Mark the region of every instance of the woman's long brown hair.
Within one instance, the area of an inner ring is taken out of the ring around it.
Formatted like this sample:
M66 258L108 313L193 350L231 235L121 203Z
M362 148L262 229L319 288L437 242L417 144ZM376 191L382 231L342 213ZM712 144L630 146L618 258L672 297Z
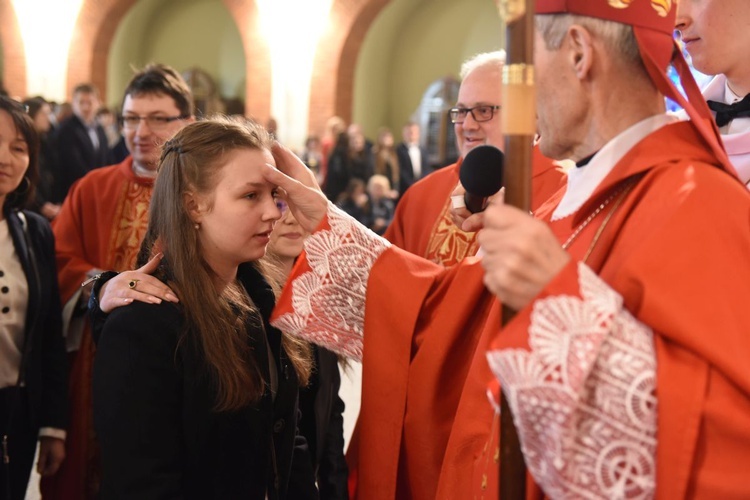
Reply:
M186 335L194 335L217 386L216 410L222 411L238 409L258 400L264 391L264 381L247 341L246 323L250 320L262 329L260 313L239 283L228 287L219 295L214 292L213 278L215 274L203 258L197 230L189 215L184 195L189 192L210 195L217 184L228 154L239 149L270 150L272 139L260 125L238 118L214 117L186 126L164 145L151 203L149 225L143 251L153 253L156 247L164 253L163 263L168 271L168 283L178 293L186 321ZM282 345L296 371L301 384L306 386L311 367L309 346L301 340L282 334ZM268 263L257 261L253 264L266 278L275 273ZM276 279L267 279L275 287Z

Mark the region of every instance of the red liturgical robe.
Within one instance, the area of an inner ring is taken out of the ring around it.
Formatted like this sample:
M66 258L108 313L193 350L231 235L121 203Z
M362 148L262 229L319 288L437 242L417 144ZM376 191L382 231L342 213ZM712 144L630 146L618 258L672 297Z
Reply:
M451 206L450 195L458 184L461 159L459 162L435 171L409 188L398 203L394 217L384 236L395 245L414 254L447 267L456 264L466 257L475 255L478 248L475 232L465 232L453 224L450 214ZM535 147L533 159L532 192L532 211L537 208L553 194L564 186L564 173L558 164L545 157Z
M78 305L82 283L91 270L132 270L148 223L148 208L153 188L153 180L134 176L131 156L119 164L94 170L73 185L58 215L52 225L56 240L56 253L62 301L69 312ZM93 432L91 392L91 371L93 363L94 349L87 321L80 321L87 316L79 311L77 317L80 339L71 367L69 390L71 405L70 427L66 442L66 459L57 474L42 481L43 497L64 500L73 498L82 499L93 498L98 489L99 475L98 457ZM69 338L74 335L75 325L71 325L68 331Z
M274 314L276 326L348 355L363 358L362 408L354 459L358 498L462 498L473 492L475 498L497 498L497 419L486 393L492 375L486 359L488 350L492 368L505 384L520 424L526 459L534 478L548 494L613 498L620 494L680 498L688 496L726 498L748 497L745 467L750 460L750 372L745 364L750 354L750 310L742 305L750 293L750 195L736 179L719 170L688 122L663 127L632 148L575 214L551 223L553 231L574 259L546 289L501 332L497 300L482 286L483 270L474 257L446 270L409 254L365 232L350 219L333 208L319 229L310 237ZM548 221L559 195L538 211ZM527 497L542 495L533 483ZM588 218L603 204L596 217Z

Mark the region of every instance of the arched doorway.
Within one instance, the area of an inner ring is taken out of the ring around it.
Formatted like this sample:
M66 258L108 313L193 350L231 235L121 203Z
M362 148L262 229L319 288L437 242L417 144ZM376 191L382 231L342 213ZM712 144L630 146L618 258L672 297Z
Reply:
M127 83L132 75L132 67L139 68L151 62L166 63L181 72L189 70L206 76L216 84L216 96L221 100L246 99L244 83L246 75L245 53L241 34L232 15L223 2L216 0L193 0L189 2L182 0L139 0L120 21L113 39L107 62L107 102L118 106ZM217 110L212 103L211 111Z
M504 25L493 2L485 0L464 0L457 2L442 0L393 0L380 14L372 24L363 41L354 72L352 95L352 120L361 124L365 133L372 136L380 126L387 126L393 130L400 130L405 123L411 120L420 121L415 113L430 85L437 80L448 77L457 79L462 62L478 53L498 50L504 47Z

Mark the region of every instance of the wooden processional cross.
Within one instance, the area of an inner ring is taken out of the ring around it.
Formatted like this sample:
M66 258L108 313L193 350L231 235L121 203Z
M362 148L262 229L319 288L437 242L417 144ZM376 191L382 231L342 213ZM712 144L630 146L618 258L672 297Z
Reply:
M506 44L507 60L503 68L501 117L505 134L505 166L504 171L505 203L529 212L531 204L532 150L536 131L535 84L533 61L534 22L535 0L498 0L498 9L506 25ZM526 496L526 469L518 435L505 394L501 391L499 499L504 500L524 500ZM514 317L515 311L503 305L501 324L505 325Z

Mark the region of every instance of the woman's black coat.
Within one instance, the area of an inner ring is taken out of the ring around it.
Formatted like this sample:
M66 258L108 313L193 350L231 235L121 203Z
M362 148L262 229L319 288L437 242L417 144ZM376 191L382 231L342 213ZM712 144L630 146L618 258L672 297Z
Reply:
M280 344L280 333L266 322L274 305L273 293L258 272L249 265L241 266L240 279L261 311L270 347L278 369L278 390L273 399L268 387L260 402L238 411L219 413L213 410L216 391L206 369L204 358L189 334L183 339L181 306L165 302L153 305L138 302L116 309L109 315L98 343L94 369L94 422L102 453L103 476L101 499L265 499L296 499L317 498L311 463L304 440L297 433L297 375ZM248 327L250 347L265 380L269 380L269 358L263 328Z

